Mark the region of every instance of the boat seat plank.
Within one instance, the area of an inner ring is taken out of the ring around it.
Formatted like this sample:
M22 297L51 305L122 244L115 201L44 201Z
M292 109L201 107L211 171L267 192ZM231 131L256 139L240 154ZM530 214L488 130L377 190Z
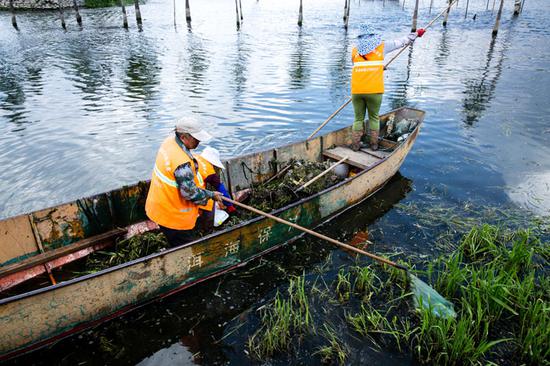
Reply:
M111 240L116 237L122 236L126 233L125 229L117 228L101 234L84 239L72 244L36 255L20 262L5 266L0 268L0 278L20 271L44 264L53 260L97 244L107 240Z
M366 148L361 148L360 151L361 151L368 154L378 158L380 159L384 159L385 158L392 153L388 151L384 151L378 150L374 151L369 148L365 147Z
M348 147L340 146L336 146L336 147L323 151L323 155L327 157L335 160L339 160L347 156L349 160L346 160L346 163L361 169L365 169L381 160L381 158L371 155L361 151L354 151Z

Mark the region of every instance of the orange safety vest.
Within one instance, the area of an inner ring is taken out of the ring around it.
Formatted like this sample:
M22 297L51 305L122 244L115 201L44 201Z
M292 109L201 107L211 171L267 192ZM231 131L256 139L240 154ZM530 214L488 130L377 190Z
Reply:
M194 156L198 163L199 174L205 179L211 175L216 173L214 166L200 155L194 155ZM208 211L212 211L213 207L213 200L209 199L207 203L203 206L199 206L199 208ZM199 187L205 189L206 187L206 183L203 179L203 184Z
M174 174L175 170L181 165L189 162L194 175L194 182L199 187L204 184L201 176L197 174L195 164L191 157L180 147L176 141L176 137L172 135L165 139L160 148L157 155L150 186L145 206L145 210L148 217L153 221L162 226L177 230L189 230L194 228L199 214L199 206L181 197Z
M375 94L384 92L384 80L383 76L384 66L383 62L384 58L384 43L381 43L377 48L368 54L363 56L359 55L357 48L355 46L352 51L352 57L353 65L351 79L351 94Z

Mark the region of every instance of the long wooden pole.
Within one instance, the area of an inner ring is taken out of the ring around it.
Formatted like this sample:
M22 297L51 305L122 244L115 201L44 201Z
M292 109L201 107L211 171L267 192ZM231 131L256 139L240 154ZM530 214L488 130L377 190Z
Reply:
M465 12L465 14L464 18L466 19L467 17L469 4L469 0L467 0Z
M500 23L501 16L503 8L503 4L504 0L501 0L498 12L496 18L495 24L492 32L492 36L495 37L497 35Z
M351 102L351 98L347 98L349 99L342 105L330 116L312 133L309 136L306 140L309 140L315 135L331 120L345 107Z
M295 190L294 192L298 192L306 188L310 185L329 172L349 158L348 156L345 156L337 162L333 164L333 165L326 169L322 172Z
M349 25L350 13L351 4L351 0L346 0L348 1L347 8L346 18L345 23L345 29L347 30Z
M287 225L311 235L327 241L337 246L347 249L356 253L364 255L376 260L382 263L407 271L407 268L392 261L354 247L350 245L341 242L334 239L311 230L291 222L249 206L228 198L222 196L222 199L233 204L234 205L245 209L283 224Z
M176 0L173 0L173 19L174 27L177 27L176 14Z
M427 30L429 28L434 24L436 20L440 18L443 14L445 14L452 4L458 0L454 0L453 2L449 4L448 8L447 8L440 13L426 25L423 29ZM385 70L408 46L408 45L402 48L397 54L393 56L390 60L384 67Z
M311 139L314 136L331 120L344 108L351 102L351 98L347 98L349 99L342 105L331 115L314 131L309 135L306 141ZM399 52L388 61L384 67L385 70L393 61L399 57L408 46L404 46ZM426 25L423 29L427 30L429 28L433 25L435 21L441 17L447 10L448 8L440 13ZM456 0L449 4L452 5Z

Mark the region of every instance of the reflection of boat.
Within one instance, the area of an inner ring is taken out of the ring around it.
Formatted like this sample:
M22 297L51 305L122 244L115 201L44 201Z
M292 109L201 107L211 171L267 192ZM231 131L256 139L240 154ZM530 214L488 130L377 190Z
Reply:
M257 218L206 236L196 241L92 274L86 275L50 286L0 299L0 359L8 358L33 349L98 323L115 317L156 298L163 297L242 265L255 258L275 249L302 233L266 218ZM0 221L0 285L6 287L74 260L113 242L122 235L131 236L152 226L146 220L143 208L148 186L145 181L136 185L82 199L66 204ZM325 190L275 211L276 215L308 227L314 227L376 192L397 172L417 137L421 123L417 124L406 140L398 144L384 139L380 144L385 150L374 152L366 148L356 153L344 147L351 127L345 128L311 140L232 159L226 162L225 181L232 191L239 190L272 176L277 170L274 159L281 165L293 158L320 161L326 157L339 159L344 154L349 156L348 163L360 170L357 174ZM380 117L383 124L393 112L397 121L405 118L423 120L425 112L407 108L401 108ZM39 247L44 249L44 253L37 253Z

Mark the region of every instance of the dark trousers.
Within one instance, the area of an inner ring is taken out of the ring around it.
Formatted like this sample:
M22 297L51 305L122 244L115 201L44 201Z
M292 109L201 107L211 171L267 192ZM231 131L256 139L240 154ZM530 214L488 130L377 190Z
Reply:
M170 247L174 247L185 244L192 241L197 239L199 237L198 233L195 229L187 230L178 230L172 229L159 225L161 232L166 236L168 243Z

